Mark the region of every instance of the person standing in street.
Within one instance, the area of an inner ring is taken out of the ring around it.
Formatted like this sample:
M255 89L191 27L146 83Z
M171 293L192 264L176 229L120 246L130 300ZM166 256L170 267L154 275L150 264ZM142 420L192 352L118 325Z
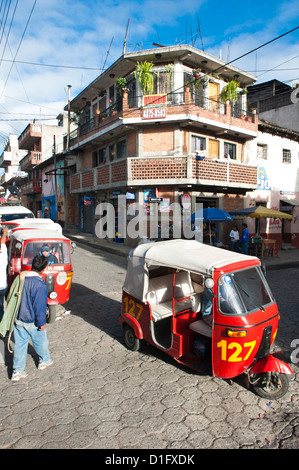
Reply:
M14 332L15 345L14 349L12 381L17 381L27 376L25 371L29 339L31 339L34 348L39 357L38 369L41 370L53 364L48 347L48 341L46 333L46 319L47 305L48 289L43 279L42 274L48 265L48 261L43 255L38 255L34 257L32 264L32 270L28 272L25 278L20 307L17 317L15 321Z
M232 230L231 230L229 234L231 241L231 250L236 252L238 251L239 239L239 233L238 229L236 225L235 224Z
M246 223L243 223L242 226L242 232L240 241L241 245L241 252L244 254L248 255L248 248L249 238L249 234Z
M8 230L7 226L6 226L2 228L2 231L0 243L0 320L1 322L4 312L4 300L7 290L7 269L8 259L6 243L7 232Z

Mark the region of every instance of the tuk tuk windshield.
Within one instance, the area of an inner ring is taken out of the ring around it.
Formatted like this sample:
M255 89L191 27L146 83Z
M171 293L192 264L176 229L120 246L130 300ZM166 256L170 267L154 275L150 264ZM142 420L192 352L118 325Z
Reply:
M255 267L251 268L223 275L218 279L218 299L220 312L224 314L235 315L243 315L259 309L264 311L264 306L274 301L260 268Z
M41 241L37 242L29 242L25 247L23 255L23 265L31 265L35 255L42 254L42 249L46 244L49 248L49 251L47 253L49 260L49 265L64 265L71 264L70 248L68 242L48 241Z

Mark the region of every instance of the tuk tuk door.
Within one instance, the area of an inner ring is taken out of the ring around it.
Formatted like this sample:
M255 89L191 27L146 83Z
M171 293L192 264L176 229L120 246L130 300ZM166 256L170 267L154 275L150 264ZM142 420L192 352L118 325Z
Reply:
M275 302L265 308L261 306L257 306L251 313L246 310L242 301L237 292L234 292L234 284L229 274L218 277L214 292L216 295L214 299L214 324L212 336L212 359L213 375L225 378L233 378L245 372L252 364L262 344L268 349L274 340L278 325L278 317L277 306Z

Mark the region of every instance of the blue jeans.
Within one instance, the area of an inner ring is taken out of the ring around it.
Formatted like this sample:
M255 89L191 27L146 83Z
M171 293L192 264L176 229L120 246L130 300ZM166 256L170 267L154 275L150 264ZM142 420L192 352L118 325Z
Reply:
M244 254L248 255L248 242L244 242L242 243L241 244L241 250L242 254Z
M46 330L41 331L32 323L25 323L18 320L14 328L14 337L15 343L14 350L13 365L13 369L21 372L25 371L28 347L29 340L32 339L32 343L35 350L39 357L40 362L48 362L50 359L50 353L48 347L48 341L46 333Z

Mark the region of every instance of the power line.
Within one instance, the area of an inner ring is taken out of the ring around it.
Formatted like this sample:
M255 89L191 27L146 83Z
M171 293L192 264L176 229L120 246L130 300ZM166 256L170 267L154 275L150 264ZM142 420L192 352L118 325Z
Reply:
M214 73L235 62L268 45L295 31L299 29L299 25L291 30L278 36L247 52L236 58L229 61L213 70ZM192 79L190 82L186 83L182 86L178 87L177 89L172 91L173 92L166 93L167 96L177 92L183 88L187 85L193 84L195 79ZM132 113L135 111L133 110L127 112L127 115ZM201 77L203 77L208 75L208 73L206 73L206 74ZM137 109L141 109L144 107L142 106ZM153 100L154 104L155 100Z
M93 67L74 66L68 65L48 64L32 62L16 60L8 59L2 59L3 62L13 62L15 63L28 65L35 66L47 67L58 68L78 69L83 70L103 71L104 69L105 68Z
M34 9L37 2L37 0L35 0L30 12L27 22L25 27L20 41L16 52L10 69L4 85L1 95L2 96L5 90L6 86L16 58L23 40L28 26Z

